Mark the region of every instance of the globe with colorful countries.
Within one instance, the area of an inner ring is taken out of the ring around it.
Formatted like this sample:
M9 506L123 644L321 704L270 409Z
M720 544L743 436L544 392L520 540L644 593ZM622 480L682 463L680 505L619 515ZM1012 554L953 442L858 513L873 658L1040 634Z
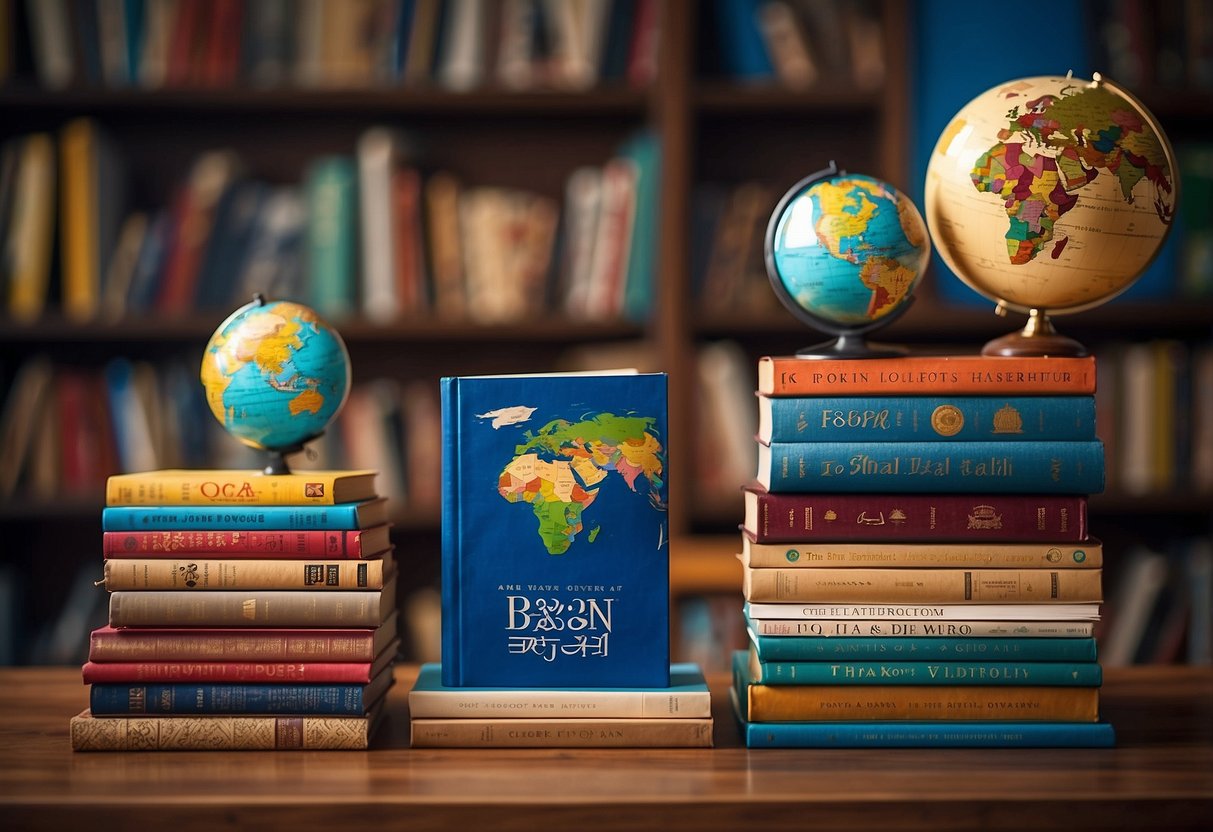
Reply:
M211 411L230 434L251 447L287 454L323 433L339 412L349 392L351 368L348 352L341 336L309 307L291 301L256 301L237 310L217 328L206 347L201 366L201 379Z
M777 295L793 314L818 329L838 334L863 332L890 321L907 308L926 267L930 250L927 227L913 202L888 183L869 176L845 173L834 167L808 177L789 190L773 214L767 230L766 253L768 272Z

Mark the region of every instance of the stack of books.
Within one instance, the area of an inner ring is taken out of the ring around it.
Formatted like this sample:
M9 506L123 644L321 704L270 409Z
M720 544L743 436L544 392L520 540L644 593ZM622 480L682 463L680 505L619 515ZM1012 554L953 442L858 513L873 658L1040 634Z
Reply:
M746 508L742 539L744 614L752 645L733 655L733 699L747 745L829 747L950 746L1099 746L1113 743L1112 726L1097 721L1101 675L1093 632L1101 598L1102 545L1086 532L1087 495L1103 489L1104 453L1095 433L1094 358L1004 358L973 356L911 356L851 361L763 358L759 367L759 467L757 481L744 489Z
M109 593L109 624L92 632L83 678L90 688L90 708L71 720L72 745L75 750L296 749L366 749L379 721L399 643L395 605L395 567L385 498L375 496L375 471L317 471L278 475L228 470L165 470L109 477L103 520L104 584Z
M413 747L704 747L712 745L711 697L699 666L670 664L669 633L666 376L632 373L443 378L441 387L443 438L442 662L423 666L409 699Z

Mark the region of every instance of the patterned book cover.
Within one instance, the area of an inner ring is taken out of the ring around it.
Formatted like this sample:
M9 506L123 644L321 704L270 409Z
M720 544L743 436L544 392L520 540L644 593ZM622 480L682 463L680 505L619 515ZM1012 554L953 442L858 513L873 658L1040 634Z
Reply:
M667 466L667 387L665 374L626 374L462 377L442 379L443 454L443 592L442 683L447 686L550 687L659 687L669 685Z

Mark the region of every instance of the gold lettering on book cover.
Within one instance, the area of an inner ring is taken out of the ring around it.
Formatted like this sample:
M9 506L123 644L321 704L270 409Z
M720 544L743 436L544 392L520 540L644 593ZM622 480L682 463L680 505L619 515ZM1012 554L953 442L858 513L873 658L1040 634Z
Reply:
M998 530L1002 528L1002 522L1001 515L997 513L993 507L988 505L977 505L968 516L967 529L992 530Z
M1021 414L1010 403L1006 403L1003 407L996 412L993 418L993 434L1023 434L1023 422Z

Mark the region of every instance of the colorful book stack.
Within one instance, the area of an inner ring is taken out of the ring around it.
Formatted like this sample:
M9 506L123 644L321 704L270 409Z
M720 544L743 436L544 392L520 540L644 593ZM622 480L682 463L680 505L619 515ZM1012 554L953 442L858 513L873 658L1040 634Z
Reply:
M712 745L711 697L698 666L670 664L669 646L666 378L663 374L621 373L443 378L441 387L443 434L442 665L424 665L409 697L413 747L704 747Z
M109 477L103 520L104 584L110 595L108 626L94 630L83 676L90 689L90 709L71 719L71 738L75 750L366 749L381 716L398 646L394 563L385 498L375 496L375 471L320 471L275 475L233 470L166 470Z
M746 488L741 555L750 649L733 654L733 702L749 747L1104 746L1114 743L1113 727L1098 720L1100 672L1092 630L1101 599L1102 545L1086 533L1087 495L1103 489L1104 448L1095 438L1094 358L1005 358L972 356L914 356L850 361L763 358L759 367L759 468L757 482Z

